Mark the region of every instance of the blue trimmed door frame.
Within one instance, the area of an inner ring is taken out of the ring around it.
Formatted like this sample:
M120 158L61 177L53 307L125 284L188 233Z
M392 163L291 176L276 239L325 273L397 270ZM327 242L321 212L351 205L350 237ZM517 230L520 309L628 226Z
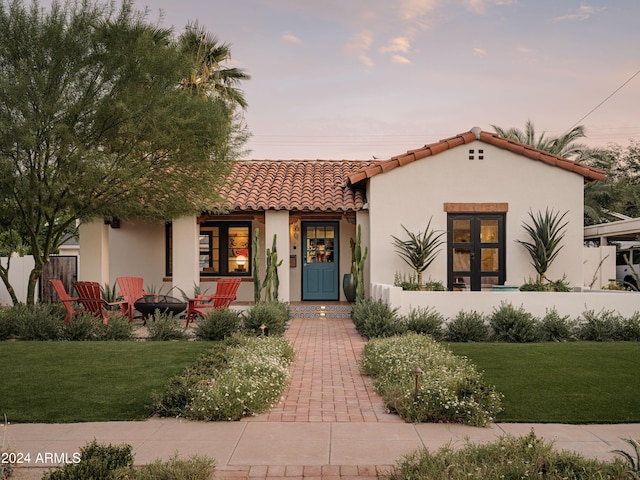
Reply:
M302 300L327 301L339 300L339 222L321 221L307 221L302 223Z

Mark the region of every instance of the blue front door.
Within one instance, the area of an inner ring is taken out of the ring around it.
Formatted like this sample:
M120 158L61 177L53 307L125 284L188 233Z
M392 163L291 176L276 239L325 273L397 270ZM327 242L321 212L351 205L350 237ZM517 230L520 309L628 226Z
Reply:
M303 247L302 256L303 261L302 276L302 300L339 300L339 239L337 222L302 222L302 243Z

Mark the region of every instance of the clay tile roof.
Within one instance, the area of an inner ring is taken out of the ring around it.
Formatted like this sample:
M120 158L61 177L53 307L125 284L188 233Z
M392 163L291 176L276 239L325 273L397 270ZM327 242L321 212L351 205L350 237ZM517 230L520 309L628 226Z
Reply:
M364 189L351 187L346 183L349 176L373 165L372 161L345 160L341 161L306 160L251 160L235 162L227 182L220 193L228 208L238 211L275 210L344 212L361 210L366 202Z
M466 132L408 152L377 163L349 175L348 181L350 185L354 185L374 176L405 165L429 156L433 156L446 150L478 140L513 152L534 160L540 161L582 175L586 181L599 180L604 180L606 175L604 171L593 168L568 159L553 155L526 145L503 138L494 133L485 132L475 127L472 131Z

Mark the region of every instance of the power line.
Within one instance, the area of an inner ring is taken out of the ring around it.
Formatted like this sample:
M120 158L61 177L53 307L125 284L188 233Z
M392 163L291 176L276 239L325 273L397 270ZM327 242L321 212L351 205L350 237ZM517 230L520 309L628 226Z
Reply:
M562 134L565 134L570 131L584 120L605 103L612 97L620 90L630 82L638 75L640 74L640 69L627 80L609 95L591 110L579 120L575 123Z

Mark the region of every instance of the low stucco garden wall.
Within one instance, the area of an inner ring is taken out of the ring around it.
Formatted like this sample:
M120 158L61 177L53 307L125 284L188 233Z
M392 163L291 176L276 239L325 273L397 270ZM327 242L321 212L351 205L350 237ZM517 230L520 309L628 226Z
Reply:
M373 284L371 290L372 297L387 302L394 308L398 308L400 314L405 315L412 309L430 307L448 319L455 317L461 310L489 314L503 302L508 302L516 308L522 306L524 310L538 317L544 316L547 311L555 307L558 313L563 316L568 315L575 319L587 310L599 311L603 309L615 311L627 318L640 310L640 293L623 291L605 290L560 293L550 292L493 291L431 292L403 291L402 288L384 284Z

